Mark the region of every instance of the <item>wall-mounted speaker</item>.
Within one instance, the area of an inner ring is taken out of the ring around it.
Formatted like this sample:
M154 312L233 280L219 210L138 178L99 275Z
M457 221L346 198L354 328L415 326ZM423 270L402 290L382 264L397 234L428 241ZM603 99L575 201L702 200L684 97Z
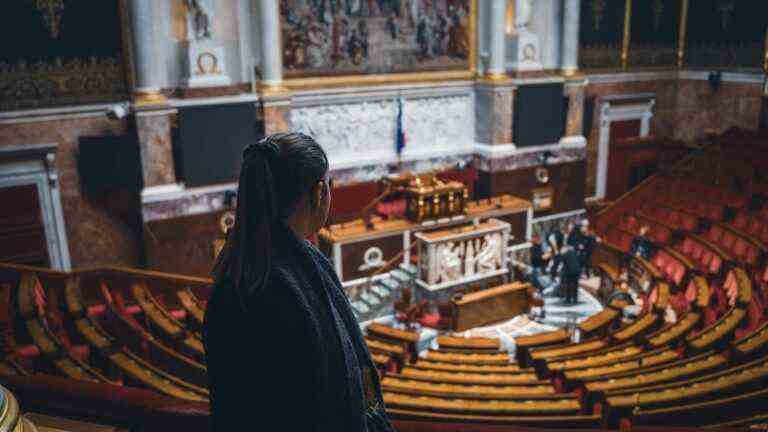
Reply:
M81 186L85 193L91 195L100 195L117 190L132 191L139 191L143 186L141 166L138 142L135 135L121 135L119 136L85 136L80 138L77 160Z

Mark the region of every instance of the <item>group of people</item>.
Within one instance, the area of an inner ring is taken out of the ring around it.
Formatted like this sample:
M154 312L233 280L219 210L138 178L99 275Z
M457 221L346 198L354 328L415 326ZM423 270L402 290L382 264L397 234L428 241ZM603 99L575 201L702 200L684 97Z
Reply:
M564 232L557 228L548 234L544 242L538 233L532 237L532 246L530 250L532 272L530 278L533 284L540 290L545 289L540 277L546 274L553 280L560 280L560 288L557 293L564 299L566 304L578 304L578 283L582 274L589 276L591 269L589 263L596 243L600 241L590 227L587 219L583 219L577 224L569 223Z

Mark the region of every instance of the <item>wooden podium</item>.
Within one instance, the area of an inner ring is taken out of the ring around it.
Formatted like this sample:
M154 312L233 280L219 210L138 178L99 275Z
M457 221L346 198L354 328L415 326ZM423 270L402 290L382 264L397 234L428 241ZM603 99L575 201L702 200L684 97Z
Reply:
M529 283L514 282L486 290L473 293L452 301L453 313L453 330L462 331L512 318L528 311L529 307Z

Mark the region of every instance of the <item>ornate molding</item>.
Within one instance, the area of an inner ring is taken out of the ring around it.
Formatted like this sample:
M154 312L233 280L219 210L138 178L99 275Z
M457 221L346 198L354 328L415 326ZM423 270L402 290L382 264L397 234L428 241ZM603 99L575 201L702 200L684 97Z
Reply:
M89 59L56 60L49 62L39 61L31 64L23 61L13 64L0 62L0 110L7 110L58 105L90 103L123 100L127 98L125 71L121 61L114 57L100 58L93 57Z

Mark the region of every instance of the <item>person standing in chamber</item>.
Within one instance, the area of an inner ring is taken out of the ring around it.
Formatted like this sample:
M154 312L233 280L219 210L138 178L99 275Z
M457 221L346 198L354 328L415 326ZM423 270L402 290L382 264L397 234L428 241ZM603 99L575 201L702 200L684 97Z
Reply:
M560 266L562 262L561 250L565 243L565 237L559 228L555 228L549 235L547 238L547 242L552 256L552 265L550 271L550 273L553 277L557 275Z
M565 294L565 304L578 304L578 286L579 280L582 270L582 259L576 248L570 245L565 245L562 250L562 258L563 266L561 283L563 286Z
M544 252L543 246L541 242L541 238L538 234L534 234L531 239L532 243L530 250L531 276L531 282L539 291L543 291L544 288L539 278L543 273L549 259L549 254Z
M654 251L654 247L652 241L647 236L649 228L646 224L640 228L638 235L633 238L630 248L630 256L638 256L648 260L652 258Z
M331 198L328 160L324 151L312 137L298 133L278 133L246 147L241 170L235 224L213 270L215 281L206 312L203 334L208 371L213 430L239 430L255 423L269 429L276 425L287 431L393 432L385 411L377 374L359 327L332 265L306 238L315 234L326 222Z

